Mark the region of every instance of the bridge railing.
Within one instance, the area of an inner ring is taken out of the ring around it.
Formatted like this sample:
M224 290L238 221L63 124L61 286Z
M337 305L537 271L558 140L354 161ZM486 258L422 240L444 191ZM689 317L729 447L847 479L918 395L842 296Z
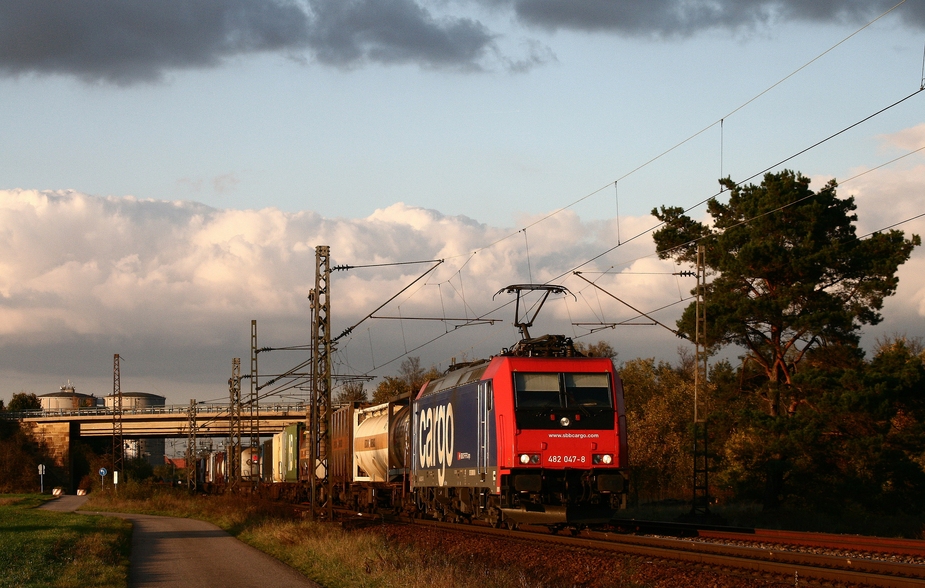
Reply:
M0 411L0 418L11 420L17 420L25 418L61 417L104 416L112 416L114 412L113 407L82 407L80 408L56 409L21 411ZM166 405L164 406L136 407L122 408L121 415L147 415L188 414L189 405ZM259 409L260 414L293 412L297 413L306 411L306 405L300 404L260 404ZM230 404L197 404L197 414L208 414L212 415L230 411ZM242 412L248 411L249 409L246 405L242 407Z

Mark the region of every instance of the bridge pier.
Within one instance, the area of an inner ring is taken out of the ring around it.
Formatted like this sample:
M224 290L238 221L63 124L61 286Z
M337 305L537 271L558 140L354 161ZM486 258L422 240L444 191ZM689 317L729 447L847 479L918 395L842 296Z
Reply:
M69 421L53 422L21 421L22 431L36 443L45 447L52 458L54 464L47 464L48 468L46 475L51 474L50 478L46 478L46 485L51 487L62 486L68 494L75 494L78 481L75 477L72 448L79 438L80 427L78 423Z

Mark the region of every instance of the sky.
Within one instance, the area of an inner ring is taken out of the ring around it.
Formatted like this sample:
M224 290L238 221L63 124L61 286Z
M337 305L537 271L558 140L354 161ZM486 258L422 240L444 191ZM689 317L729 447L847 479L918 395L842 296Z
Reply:
M249 369L251 320L257 320L259 347L283 348L308 344L316 246L330 245L332 265L363 266L433 260L444 261L335 271L330 286L332 333L338 338L334 370L340 377L395 375L403 358L416 355L426 367L488 356L518 340L508 284L553 282L572 293L549 298L530 334L563 333L582 342L608 341L625 361L644 356L672 362L685 343L660 326L640 325L598 329L590 323L643 322L634 311L572 274L576 268L620 300L673 327L694 281L672 274L687 268L654 257L652 208L663 205L690 208L694 218L705 218L701 202L718 193L718 177L757 183L764 171L799 170L819 189L832 177L857 202L859 235L895 225L908 234L924 232L925 198L923 56L925 48L925 3L885 1L710 0L632 0L624 2L545 0L316 0L282 1L0 0L0 350L0 400L20 391L49 394L70 380L80 392L102 396L112 393L112 354L121 354L122 390L162 394L171 403L226 399L232 357ZM865 349L889 335L925 336L925 253L919 248L899 272L899 289L883 308L884 323L863 329ZM260 374L279 373L307 359L305 352L278 349L259 355ZM293 388L266 400L285 402L305 396ZM485 316L493 322L465 326L465 319Z

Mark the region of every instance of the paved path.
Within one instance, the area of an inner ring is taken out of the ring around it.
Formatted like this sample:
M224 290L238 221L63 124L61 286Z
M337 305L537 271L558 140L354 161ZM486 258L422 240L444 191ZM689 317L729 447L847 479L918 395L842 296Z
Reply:
M317 588L321 587L285 564L247 545L210 523L189 519L125 513L107 513L80 511L86 514L96 514L123 518L133 522L132 544L128 586L135 588L161 588L182 586L186 588L269 588L277 586ZM86 497L63 496L40 507L52 510L73 511L86 501Z

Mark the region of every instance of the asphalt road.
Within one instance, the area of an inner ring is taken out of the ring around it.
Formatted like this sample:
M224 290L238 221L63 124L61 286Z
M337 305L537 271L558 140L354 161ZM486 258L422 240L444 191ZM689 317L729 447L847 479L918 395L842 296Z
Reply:
M136 514L80 511L81 513L120 517L133 522L132 544L128 585L134 588L161 588L182 586L186 588L271 588L275 586L317 588L321 586L275 559L243 543L214 525L197 520ZM63 496L45 504L42 508L61 511L74 511L86 501L86 497Z

